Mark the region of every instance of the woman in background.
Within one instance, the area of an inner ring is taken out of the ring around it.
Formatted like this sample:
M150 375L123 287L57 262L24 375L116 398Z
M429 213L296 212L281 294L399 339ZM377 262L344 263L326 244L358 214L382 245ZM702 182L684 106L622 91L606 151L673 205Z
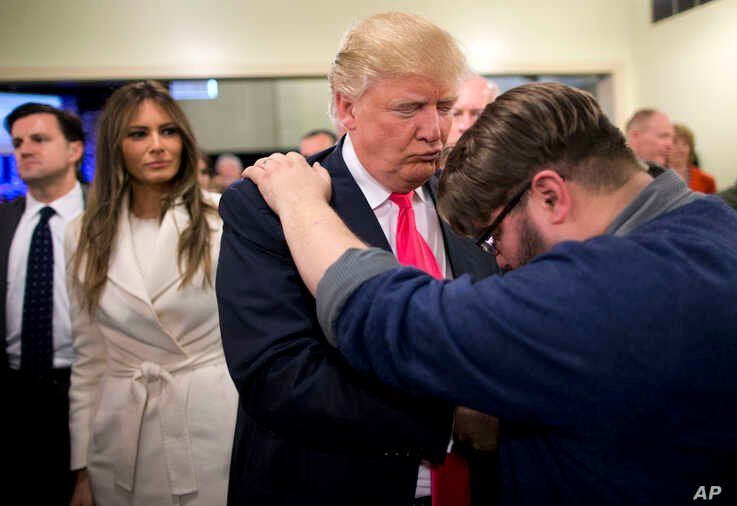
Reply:
M674 127L675 132L673 144L668 156L668 166L677 172L692 190L707 194L711 194L716 192L716 184L713 177L700 169L695 165L695 145L694 136L691 130L683 124L675 124Z
M237 396L224 362L213 283L222 225L216 210L218 197L201 189L197 182L197 150L192 130L184 113L161 85L151 81L124 85L111 96L102 112L97 142L96 171L85 214L68 228L66 238L73 338L77 359L73 365L70 393L71 461L78 475L72 505L225 505Z

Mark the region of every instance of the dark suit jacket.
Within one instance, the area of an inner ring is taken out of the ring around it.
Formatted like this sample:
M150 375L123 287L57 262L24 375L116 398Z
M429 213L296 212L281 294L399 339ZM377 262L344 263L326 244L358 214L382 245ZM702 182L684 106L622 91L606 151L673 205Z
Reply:
M7 275L9 259L9 252L16 229L25 209L25 197L20 197L10 202L0 203L0 337L0 341L2 350L0 353L0 369L4 370L7 366L6 341L6 321Z
M408 506L414 495L420 459L442 462L451 432L452 406L428 399L420 399L385 386L352 370L340 355L327 344L316 319L314 300L302 283L287 246L277 217L271 212L252 183L246 180L227 189L219 205L224 225L216 284L225 357L240 395L239 409L230 474L229 506L288 505L357 505ZM390 250L375 216L341 158L342 141L337 147L316 155L311 161L319 161L331 172L333 187L332 205L349 227L367 243ZM494 263L471 243L456 236L442 223L447 255L455 275L469 271L481 277L497 271Z

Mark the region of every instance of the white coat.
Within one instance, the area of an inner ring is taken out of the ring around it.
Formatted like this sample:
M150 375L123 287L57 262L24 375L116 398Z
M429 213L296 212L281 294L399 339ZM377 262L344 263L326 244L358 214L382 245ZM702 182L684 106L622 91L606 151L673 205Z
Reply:
M71 469L88 468L96 503L100 505L161 505L216 506L226 504L227 484L237 405L237 394L226 367L222 349L214 288L203 283L203 274L200 270L191 282L180 289L181 275L177 266L178 237L190 220L184 205L176 205L166 213L161 224L150 275L144 280L135 257L126 202L123 206L112 251L106 284L93 317L81 308L77 291L73 289L71 263L68 268L73 341L77 357L72 368L70 395ZM222 226L219 216L210 219L211 237L212 279L214 283ZM80 225L79 219L68 226L65 244L66 258L71 259L76 246ZM216 206L218 195L205 193L205 197Z

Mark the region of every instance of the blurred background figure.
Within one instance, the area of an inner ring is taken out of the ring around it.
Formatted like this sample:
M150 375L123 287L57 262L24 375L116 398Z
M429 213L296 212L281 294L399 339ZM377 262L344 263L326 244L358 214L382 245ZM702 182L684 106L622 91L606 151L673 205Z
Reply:
M337 140L336 134L328 130L320 129L318 130L313 130L307 133L301 138L299 146L299 152L306 158L318 153L333 146Z
M481 113L487 105L495 100L499 93L499 87L494 83L489 82L486 78L478 75L473 75L462 82L458 99L455 103L452 110L452 125L447 140L446 145L450 147L454 146L463 133L471 127L476 121Z
M197 162L197 182L203 190L212 191L217 191L215 184L215 169L212 168L210 157L202 151L198 151Z
M737 181L732 186L718 193L718 196L724 200L725 202L736 210L737 210Z
M716 183L713 177L696 166L695 151L695 139L693 133L687 126L680 124L674 124L674 137L673 144L667 159L667 166L675 171L687 184L692 190L707 194L712 194L716 192Z
M240 175L243 170L243 163L239 157L231 153L226 153L221 155L216 159L215 166L215 185L220 193L224 191L233 183L240 180Z
M70 392L71 468L78 471L72 506L144 504L201 506L224 505L237 401L236 392L227 371L221 343L217 308L213 284L223 226L217 214L218 195L203 191L197 183L198 152L190 124L180 107L159 83L149 81L124 85L111 96L101 114L97 139L96 172L85 213L68 227L64 248L71 259L68 272L73 342L77 357L73 363Z
M668 157L673 144L674 131L670 118L665 114L655 109L646 108L636 111L626 125L625 131L628 144L638 158L644 162L649 162L662 166L666 166Z

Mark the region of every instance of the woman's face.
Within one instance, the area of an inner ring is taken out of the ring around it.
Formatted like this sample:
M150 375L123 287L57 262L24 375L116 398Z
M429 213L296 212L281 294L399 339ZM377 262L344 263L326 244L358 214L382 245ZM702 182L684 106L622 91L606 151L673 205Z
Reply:
M668 166L676 168L684 167L688 166L688 162L690 153L690 146L686 139L677 136L674 140L673 145L669 153L668 160Z
M125 167L135 184L146 186L167 186L177 174L181 165L182 139L179 129L169 114L154 101L146 98L139 106L126 128L121 146Z

